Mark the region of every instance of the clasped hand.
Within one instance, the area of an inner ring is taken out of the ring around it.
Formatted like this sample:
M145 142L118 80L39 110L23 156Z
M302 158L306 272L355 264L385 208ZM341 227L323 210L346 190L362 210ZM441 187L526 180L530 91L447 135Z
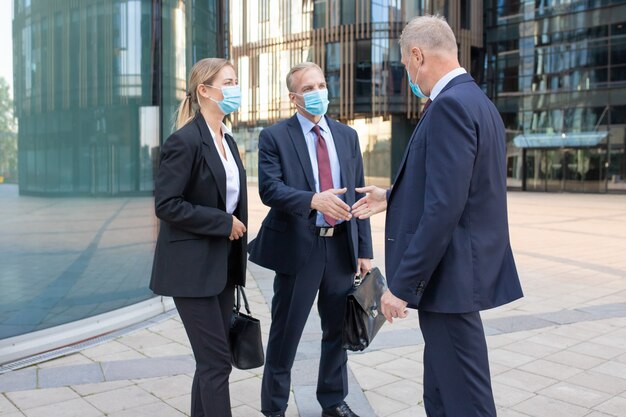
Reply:
M336 196L345 194L348 189L344 188L341 189L331 189L318 193L314 194L311 203L311 208L328 216L336 220L348 221L353 217L350 211L351 209L349 205Z

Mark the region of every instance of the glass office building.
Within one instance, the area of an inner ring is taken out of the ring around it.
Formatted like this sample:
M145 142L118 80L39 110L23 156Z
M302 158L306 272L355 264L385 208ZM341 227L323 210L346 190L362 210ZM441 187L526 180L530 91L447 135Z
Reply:
M291 116L296 111L289 101L285 78L291 66L304 61L314 61L324 69L330 96L329 115L353 127L358 131L364 158L365 173L368 183L388 185L394 176L409 138L417 122L422 105L410 92L398 42L401 31L411 18L426 13L439 13L447 17L458 38L461 64L478 77L482 77L484 65L483 42L483 1L455 0L230 0L232 58L237 66L243 94L242 109L234 116L235 133L240 143L245 143L248 176L256 176L258 135L261 128Z
M487 73L484 86L498 107L506 124L508 135L508 180L511 187L525 190L548 191L603 192L626 191L626 2L622 0L580 0L567 2L550 0L519 0L515 1L487 0L485 4L486 27Z
M12 89L1 88L3 106L0 130L0 149L18 149L0 156L0 221L0 349L29 334L133 305L153 297L148 287L157 228L153 205L153 179L158 160L160 143L172 132L174 110L185 95L187 72L196 60L209 56L224 56L227 50L227 19L224 0L13 0L12 39L1 39L3 52L13 50L13 70Z

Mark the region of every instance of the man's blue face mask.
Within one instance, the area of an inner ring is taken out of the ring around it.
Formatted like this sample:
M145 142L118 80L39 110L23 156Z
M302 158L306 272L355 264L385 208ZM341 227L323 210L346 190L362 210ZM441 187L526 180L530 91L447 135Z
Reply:
M222 88L206 85L209 87L219 89L221 90L224 98L220 101L210 98L213 101L218 104L218 105L225 115L227 115L235 111L240 107L241 99L241 89L239 85L222 87Z
M329 102L328 97L328 89L321 89L319 90L315 90L302 94L296 93L292 93L297 95L302 96L304 100L304 110L311 114L315 116L321 116L326 114Z
M407 69L406 69L410 87L414 95L418 97L418 98L425 99L430 98L424 94L420 88L418 84L414 83L411 79L411 75L410 74L408 66ZM421 65L418 69L416 76L416 78L419 73L420 68L421 70ZM408 64L410 65L411 60Z

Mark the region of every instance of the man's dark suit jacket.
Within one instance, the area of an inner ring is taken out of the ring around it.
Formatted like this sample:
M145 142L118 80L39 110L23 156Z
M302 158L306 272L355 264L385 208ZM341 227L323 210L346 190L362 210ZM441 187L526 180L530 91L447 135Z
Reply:
M206 297L219 294L226 287L228 273L232 282L241 285L245 284L247 234L242 238L231 242L229 238L233 221L232 216L225 211L226 191L226 174L215 144L204 118L199 112L195 119L171 135L162 146L160 164L155 183L155 204L157 217L161 220L155 253L150 289L157 294L178 297ZM245 172L235 142L231 136L226 134L226 140L239 168L240 184L240 198L234 215L247 226L247 197ZM231 265L229 266L228 246L232 244Z
M263 223L258 235L249 245L250 261L277 272L293 275L298 272L311 252L315 237L315 224L317 211L310 209L311 199L315 193L315 182L310 158L301 126L296 115L289 119L262 130L259 137L259 192L263 203L271 208ZM332 134L340 164L342 187L348 188L343 200L350 206L358 199L354 188L364 186L363 162L357 134L353 129L326 117L327 122ZM355 272L357 268L357 258L373 258L369 220L351 220L347 225L351 250L350 256Z
M394 295L408 302L411 307L438 313L462 313L473 312L498 306L521 297L522 293L509 241L506 195L506 149L504 125L496 108L467 73L452 79L429 107L413 133L393 187L388 194L386 225L386 270L389 288Z

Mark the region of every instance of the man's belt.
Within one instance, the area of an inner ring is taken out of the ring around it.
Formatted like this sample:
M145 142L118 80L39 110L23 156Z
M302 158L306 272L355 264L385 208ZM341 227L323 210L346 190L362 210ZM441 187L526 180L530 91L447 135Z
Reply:
M318 236L327 238L336 236L344 232L346 228L346 222L343 222L333 227L315 227L315 235Z

